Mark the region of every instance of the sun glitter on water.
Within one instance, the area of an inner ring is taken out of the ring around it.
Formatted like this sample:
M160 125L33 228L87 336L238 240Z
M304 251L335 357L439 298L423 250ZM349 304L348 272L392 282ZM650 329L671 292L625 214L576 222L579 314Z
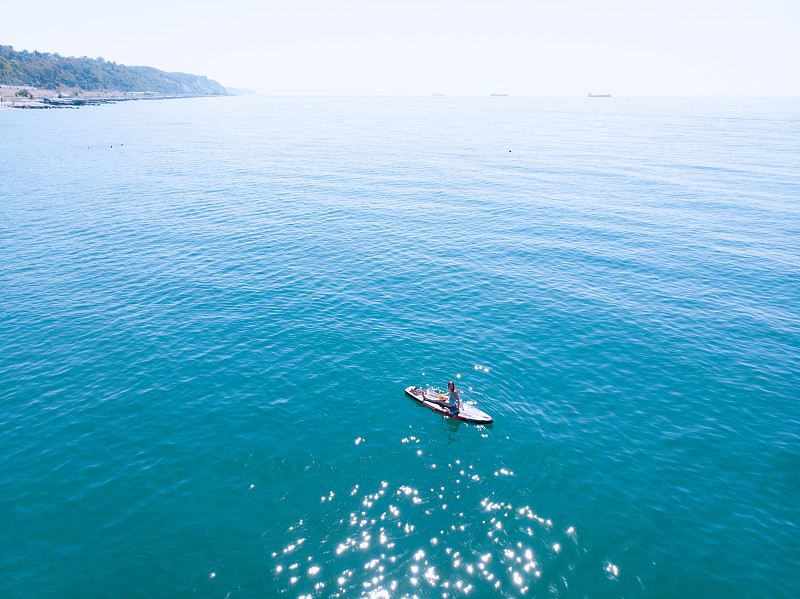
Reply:
M529 505L514 505L499 498L500 493L491 490L474 504L465 504L462 496L485 486L496 477L514 477L514 472L502 467L486 477L474 466L457 459L438 465L452 474L451 483L434 487L384 480L370 489L358 484L347 490L332 489L319 499L326 507L313 525L308 518L301 520L286 529L285 543L273 552L275 582L278 588L306 597L427 597L434 593L443 597L498 595L526 596L540 589L549 569L566 553L569 561L580 552L574 527L557 528L551 519L540 515ZM412 448L420 444L419 436L409 435L400 439L399 445L417 454ZM323 539L313 544L305 541L309 538Z

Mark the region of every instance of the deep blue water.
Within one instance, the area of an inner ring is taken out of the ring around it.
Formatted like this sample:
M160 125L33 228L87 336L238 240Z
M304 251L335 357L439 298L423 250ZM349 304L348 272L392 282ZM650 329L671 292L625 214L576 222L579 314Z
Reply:
M246 98L128 102L75 111L0 111L0 596L5 597L386 597L796 597L800 577L800 100L543 100L508 98ZM413 383L445 386L449 378L496 420L490 428L459 424L410 401L402 390Z

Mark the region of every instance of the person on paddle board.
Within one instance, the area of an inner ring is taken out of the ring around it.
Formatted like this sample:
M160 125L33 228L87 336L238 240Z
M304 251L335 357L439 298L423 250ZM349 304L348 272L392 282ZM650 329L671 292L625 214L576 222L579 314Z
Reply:
M455 407L458 411L461 408L460 399L458 391L453 381L449 381L448 386L448 392L455 405Z

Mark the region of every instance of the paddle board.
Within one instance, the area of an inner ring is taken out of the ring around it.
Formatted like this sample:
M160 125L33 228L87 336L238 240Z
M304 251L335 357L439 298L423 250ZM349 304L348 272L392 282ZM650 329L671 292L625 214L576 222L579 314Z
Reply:
M461 409L456 409L447 398L445 394L441 400L439 393L428 389L424 389L415 386L411 386L405 389L405 393L414 400L437 412L462 421L479 424L488 424L494 421L489 415L475 407L467 404L462 401Z

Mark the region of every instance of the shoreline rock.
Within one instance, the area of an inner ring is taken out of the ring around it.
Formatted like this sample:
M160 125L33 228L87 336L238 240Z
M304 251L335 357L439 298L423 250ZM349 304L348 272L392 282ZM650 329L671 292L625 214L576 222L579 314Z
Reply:
M201 94L183 94L179 95L154 92L91 91L69 88L57 90L51 90L26 86L14 86L0 85L0 109L42 109L75 108L137 100L172 99L203 97L217 97L217 95ZM18 95L24 91L24 95Z

